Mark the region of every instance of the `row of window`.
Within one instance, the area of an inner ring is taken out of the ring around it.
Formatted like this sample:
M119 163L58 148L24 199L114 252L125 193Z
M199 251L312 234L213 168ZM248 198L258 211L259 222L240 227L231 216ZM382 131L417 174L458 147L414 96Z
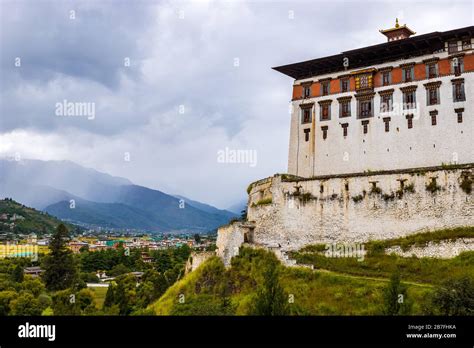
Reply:
M431 125L436 127L437 123L438 110L434 110L429 113L431 120ZM463 116L464 108L460 108L454 110L457 117L457 122L462 124L463 120ZM406 115L407 125L408 130L413 128L413 119L415 115L411 114ZM384 117L383 119L385 132L390 132L390 125L391 117ZM321 126L322 136L323 140L327 139L328 131L329 126L325 125L326 126ZM369 120L362 120L361 124L363 128L363 134L367 134L368 130ZM349 123L341 123L344 138L348 135L348 129ZM309 141L310 137L310 128L303 129L305 137L305 142Z
M458 42L459 41L452 41L448 42L448 53L450 54L458 52L462 50L468 50L472 48L471 41L471 39L463 39L461 43L461 47L459 47Z
M374 98L375 97L371 96L364 99L358 99L357 114L357 118L366 118L374 116L373 108ZM402 106L404 110L416 109L416 85L402 88L403 98ZM440 86L441 82L426 84L426 100L428 106L440 104ZM461 102L466 100L463 79L452 80L452 98L453 102ZM393 111L393 90L380 92L380 113ZM339 104L339 118L351 117L351 97L338 98ZM320 101L320 121L330 120L331 112L331 106L332 100ZM312 104L308 106L301 106L302 110L302 116L301 123L308 123L312 122L311 109L312 111Z
M426 70L426 78L429 79L439 77L438 61L434 60L425 62ZM451 72L456 76L458 76L464 72L464 61L462 57L455 57L451 59ZM402 83L415 81L414 76L414 67L415 63L411 64L408 64L402 68ZM372 88L372 75L360 75L359 84L356 89ZM380 86L388 86L392 84L392 70L381 71L381 77ZM340 78L340 92L350 92L350 86L349 77ZM330 94L330 79L321 82L321 96L325 96ZM311 84L303 85L303 98L311 98Z

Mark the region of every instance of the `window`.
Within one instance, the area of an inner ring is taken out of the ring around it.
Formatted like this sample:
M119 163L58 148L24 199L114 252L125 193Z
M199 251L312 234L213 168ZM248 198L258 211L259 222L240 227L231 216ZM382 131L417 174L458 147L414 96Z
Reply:
M415 109L416 107L416 91L414 90L412 91L407 91L403 93L403 109Z
M313 109L309 108L305 108L303 109L302 110L302 124L309 123L313 122L312 121L311 110Z
M383 94L385 95L381 95L381 99L380 112L387 112L392 111L393 107L393 94Z
M369 99L367 100L359 100L359 109L358 107L359 118L363 118L372 117L373 115L373 109L372 107L373 99Z
M452 73L457 76L464 72L464 68L463 59L462 57L454 57L452 60Z
M324 100L326 101L321 101L319 102L320 106L320 120L323 121L330 120L331 118L331 110L330 105L332 101L330 100Z
M341 92L348 92L349 90L349 79L347 78L343 78L340 80L341 88Z
M339 117L350 117L351 115L351 113L350 100L343 99L345 100L339 100Z
M365 134L369 133L368 132L368 128L369 120L364 120L363 122L362 120L363 132Z
M463 116L464 108L459 108L454 110L457 116L457 121L458 123L462 123L463 121Z
M448 43L448 53L453 53L458 52L458 45L457 41L452 41Z
M390 128L390 122L391 118L389 117L385 117L387 118L383 118L383 122L385 123L385 132L389 132Z
M429 78L434 78L438 77L438 73L437 64L435 63L431 63L426 65L426 77Z
M464 86L464 81L462 80L458 80L460 81L453 82L453 101L456 102L466 101L465 95Z
M435 110L430 112L431 119L431 123L434 127L437 123L437 116L438 112Z
M343 129L343 136L346 137L348 133L347 129L349 124L348 123L345 123L341 124L341 125Z
M428 88L427 91L427 105L434 105L439 104L439 87L434 87L436 88Z
M323 134L323 140L327 139L327 136L328 126L323 126L321 127Z
M471 39L466 39L462 41L462 48L463 50L467 50L471 49Z
M305 86L303 87L304 93L304 98L308 98L311 97L311 86L307 85L309 86Z
M329 95L329 82L323 82L321 83L322 89L322 93L323 97L325 95Z
M368 88L369 86L369 80L368 75L362 75L360 78L360 88Z
M414 71L413 66L409 66L411 67L407 67L403 68L403 71L402 76L403 82L409 82L413 81L414 78L413 69Z
M308 128L306 129L304 129L305 139L306 142L310 141L309 140L310 129Z
M330 116L329 114L330 105L322 105L321 108L321 115L322 119L327 120L329 120Z
M382 85L385 86L390 85L391 81L391 72L389 71L387 71L382 73Z
M410 114L406 115L407 122L408 128L408 129L412 129L413 127L413 114Z

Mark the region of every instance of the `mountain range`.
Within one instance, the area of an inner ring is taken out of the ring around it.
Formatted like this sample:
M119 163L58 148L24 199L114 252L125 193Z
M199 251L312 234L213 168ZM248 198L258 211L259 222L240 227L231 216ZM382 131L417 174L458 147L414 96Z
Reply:
M108 228L141 230L153 232L187 232L198 233L211 231L224 224L237 215L233 212L219 209L209 205L180 196L173 196L157 190L134 184L127 179L99 172L93 169L84 167L69 161L50 161L30 160L12 161L0 158L0 198L9 197L21 203L46 212L58 218L78 224Z

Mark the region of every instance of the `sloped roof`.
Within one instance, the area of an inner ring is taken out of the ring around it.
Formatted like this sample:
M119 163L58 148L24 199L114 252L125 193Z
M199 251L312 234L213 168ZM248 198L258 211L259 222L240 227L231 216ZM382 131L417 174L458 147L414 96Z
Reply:
M395 60L419 56L429 54L439 50L444 49L444 42L453 39L460 39L466 37L472 37L474 33L474 26L471 26L443 32L434 32L400 40L386 42L381 44L369 46L362 48L347 51L334 55L291 64L275 67L273 69L291 77L295 79L301 79L345 70L343 64L344 58L349 58L349 69L360 68Z

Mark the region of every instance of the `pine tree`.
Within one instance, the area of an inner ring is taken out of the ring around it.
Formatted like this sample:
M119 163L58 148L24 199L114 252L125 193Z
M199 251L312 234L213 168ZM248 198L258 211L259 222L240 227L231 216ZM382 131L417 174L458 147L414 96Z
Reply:
M410 311L411 303L407 297L407 291L406 287L400 281L400 273L397 271L392 274L388 287L384 289L383 296L383 313L387 315L399 315L406 314Z
M284 290L281 286L279 280L279 271L277 262L271 260L263 273L263 284L257 292L257 295L254 308L254 315L272 316L285 315L289 315L288 297Z
M60 224L53 235L49 248L50 252L45 258L43 266L45 270L43 278L47 288L52 291L61 290L74 286L78 278L78 273L72 253L67 247L67 243L69 239L69 234L67 228L62 224Z
M106 295L103 306L104 308L107 307L111 307L115 302L115 296L114 294L115 290L115 286L114 284L110 284L107 290Z
M19 283L23 282L24 278L24 273L23 269L20 265L16 265L13 271L12 278L15 282Z

